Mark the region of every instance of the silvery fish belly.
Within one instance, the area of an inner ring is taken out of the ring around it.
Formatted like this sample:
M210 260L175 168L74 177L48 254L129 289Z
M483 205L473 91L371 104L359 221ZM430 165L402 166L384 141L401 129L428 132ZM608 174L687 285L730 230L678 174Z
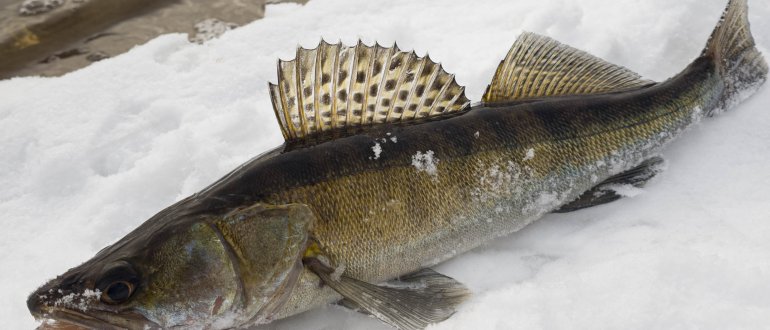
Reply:
M299 49L295 60L278 62L278 83L269 85L276 117L286 140L285 144L244 164L204 190L158 213L123 239L99 252L94 258L47 283L30 295L27 303L34 317L90 328L129 329L184 327L214 329L247 327L266 323L334 302L372 315L398 329L420 329L448 318L471 293L460 282L427 268L494 238L514 232L550 212L569 212L618 200L627 187L640 188L661 169L660 149L694 123L728 109L753 93L765 80L768 68L749 31L746 0L732 0L701 55L679 74L662 83L646 80L633 72L541 35L523 33L498 68L481 102L472 106L454 77L430 59L391 47L321 43L316 49Z

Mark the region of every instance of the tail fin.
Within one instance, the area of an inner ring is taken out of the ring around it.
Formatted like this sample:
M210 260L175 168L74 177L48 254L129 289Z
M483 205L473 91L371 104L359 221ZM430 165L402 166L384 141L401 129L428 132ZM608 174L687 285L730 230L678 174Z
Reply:
M725 84L725 89L717 105L717 109L726 110L747 98L752 94L767 80L768 66L762 54L757 50L755 42L750 30L747 0L730 0L726 9L718 25L712 34L702 56L711 57L715 61L717 69Z

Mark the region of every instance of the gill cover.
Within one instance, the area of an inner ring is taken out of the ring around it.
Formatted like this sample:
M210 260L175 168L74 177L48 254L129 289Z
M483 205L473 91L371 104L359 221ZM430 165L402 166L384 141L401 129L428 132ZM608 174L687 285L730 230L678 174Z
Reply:
M301 259L306 247L309 234L315 218L311 210L305 204L271 205L258 203L250 207L236 210L215 221L214 225L220 234L223 243L232 261L236 274L239 279L239 293L236 299L243 308L235 313L239 315L237 323L241 325L266 323L271 321L277 309L285 303L303 269Z

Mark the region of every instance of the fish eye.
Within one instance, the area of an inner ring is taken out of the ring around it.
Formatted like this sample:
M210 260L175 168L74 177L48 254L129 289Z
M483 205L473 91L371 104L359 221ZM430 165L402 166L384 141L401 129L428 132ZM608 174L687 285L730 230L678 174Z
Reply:
M118 304L126 301L132 294L134 290L134 285L129 282L120 280L109 285L103 292L101 298L103 302L110 304Z
M101 301L107 304L120 304L129 300L135 292L139 281L139 277L137 273L129 263L122 261L114 264L105 271L101 278L97 283L96 287L101 293Z

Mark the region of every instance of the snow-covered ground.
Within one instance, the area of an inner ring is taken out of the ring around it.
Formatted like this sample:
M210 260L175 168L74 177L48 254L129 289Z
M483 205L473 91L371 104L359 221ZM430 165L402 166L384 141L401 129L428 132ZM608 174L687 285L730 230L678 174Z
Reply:
M429 53L466 86L470 98L477 101L512 42L523 29L544 34L628 67L652 79L662 80L676 73L699 54L728 0L501 0L491 1L442 0L312 0L304 7L289 4L268 6L267 17L203 45L190 44L184 35L164 35L123 55L56 79L26 78L0 82L0 329L30 329L36 325L25 306L26 295L48 279L84 261L164 207L206 186L249 158L283 141L270 106L266 81L275 81L276 58L291 59L297 44L312 48L322 37L330 41L382 43ZM706 120L665 151L669 168L636 197L571 214L549 216L519 232L442 264L436 269L466 283L475 294L454 316L434 329L533 329L766 328L770 322L770 135L770 91L765 87L756 97L714 120ZM310 312L269 326L278 329L387 329L377 321L335 306ZM770 1L750 0L753 29L761 48L770 46Z

